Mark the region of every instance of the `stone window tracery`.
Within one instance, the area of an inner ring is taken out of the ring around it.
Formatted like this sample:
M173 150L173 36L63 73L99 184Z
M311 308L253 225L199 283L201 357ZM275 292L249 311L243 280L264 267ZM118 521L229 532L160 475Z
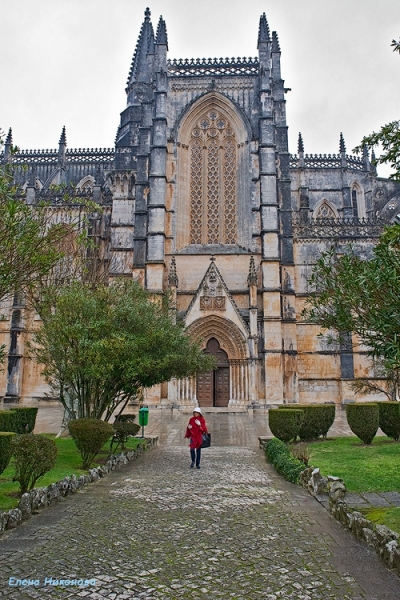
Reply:
M336 219L337 217L334 210L333 209L329 204L328 202L324 201L321 206L317 210L315 215L315 219Z
M237 156L235 135L234 131L226 117L215 110L211 110L202 114L193 128L191 133L190 150L190 244L233 244L237 242L237 199L236 166Z

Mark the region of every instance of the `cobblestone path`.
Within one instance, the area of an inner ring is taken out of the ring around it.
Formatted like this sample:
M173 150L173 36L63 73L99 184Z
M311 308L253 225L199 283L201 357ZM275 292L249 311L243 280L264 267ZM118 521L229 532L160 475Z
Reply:
M203 451L201 470L189 469L189 452L183 445L154 448L132 463L87 488L77 495L33 518L16 530L6 533L0 540L0 597L13 599L38 598L84 598L88 600L157 599L183 599L310 600L345 599L392 600L400 598L399 578L387 570L373 552L341 527L316 501L300 488L283 481L266 462L261 450L235 447L214 447ZM57 580L95 579L95 585L52 585ZM39 585L9 586L10 576L13 583L27 578Z

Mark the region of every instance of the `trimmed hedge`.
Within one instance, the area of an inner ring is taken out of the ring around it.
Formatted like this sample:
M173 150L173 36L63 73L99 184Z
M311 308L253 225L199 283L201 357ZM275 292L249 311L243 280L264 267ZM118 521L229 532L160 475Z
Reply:
M14 432L16 423L16 416L15 411L11 410L0 410L0 432Z
M103 446L110 438L114 432L112 425L99 419L80 418L82 419L71 420L68 424L69 431L82 457L83 463L83 469L89 469L92 462Z
M378 403L355 403L346 405L346 413L348 425L353 433L362 441L366 444L371 444L377 432L379 425L379 410Z
M268 412L268 417L269 427L273 435L280 440L284 442L288 442L296 438L299 434L304 418L304 411L299 408L298 410L270 409Z
M34 488L36 481L53 468L56 462L57 454L57 447L54 441L42 435L26 434L14 436L12 441L13 453L13 458L15 470L13 481L18 481L20 485L20 491L21 495Z
M398 442L400 435L400 402L393 402L386 401L382 402L378 402L379 414L379 426L384 434Z
M12 446L12 439L16 434L13 432L0 432L0 474L6 469L8 465L11 458L13 449Z
M300 473L306 469L304 463L295 458L290 452L285 443L278 439L274 438L266 443L265 452L267 460L273 464L278 473L284 476L289 481L293 483L298 483Z
M304 410L304 419L298 435L302 441L309 441L317 439L320 436L326 437L328 432L334 421L335 417L335 404L293 404L289 405L283 405L278 408L281 410L285 409L292 410Z
M37 407L28 407L23 406L19 407L15 407L10 410L15 413L14 418L14 431L19 434L32 433L35 426L38 409Z

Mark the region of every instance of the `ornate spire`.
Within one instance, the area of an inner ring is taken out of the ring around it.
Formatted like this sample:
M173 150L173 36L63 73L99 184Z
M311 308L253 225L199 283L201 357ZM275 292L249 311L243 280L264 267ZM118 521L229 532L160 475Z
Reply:
M260 18L259 26L258 39L258 43L257 48L259 48L260 43L266 42L270 42L270 35L269 28L265 13L263 13Z
M147 81L147 62L146 60L147 54L154 52L154 32L150 17L151 13L148 7L146 8L144 21L142 25L133 57L130 70L128 77L127 86L135 81Z
M158 23L156 37L156 41L155 43L159 45L166 45L168 51L168 39L166 25L165 20L164 20L161 15Z
M342 132L340 134L340 139L339 152L345 154L346 152L346 150L344 138Z
M298 153L304 153L304 145L302 136L301 132L299 132L298 139Z
M13 144L12 135L12 130L10 126L4 145L4 160L7 162L9 160L12 149Z
M65 163L66 155L66 146L67 148L66 133L65 126L63 126L59 142L58 159L59 163L63 164Z
M178 279L176 269L176 264L175 257L172 257L169 274L168 277L168 282L169 286L173 286L177 288L178 286Z
M255 265L254 257L252 255L250 259L249 274L247 280L249 286L258 284L258 280Z
M12 140L12 129L10 126L5 143L7 145L12 146L13 141Z
M278 36L276 31L273 31L272 34L272 49L271 47L272 52L280 53L280 48Z
M64 145L66 146L67 145L66 134L66 130L64 125L63 127L60 138L59 142L59 146Z
M370 160L372 167L373 171L376 175L377 171L377 162L375 154L374 148L372 148L371 155L371 162Z

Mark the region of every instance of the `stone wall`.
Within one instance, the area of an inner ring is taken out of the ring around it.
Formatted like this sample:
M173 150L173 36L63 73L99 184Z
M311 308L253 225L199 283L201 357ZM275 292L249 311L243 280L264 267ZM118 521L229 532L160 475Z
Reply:
M300 476L301 485L306 489L319 501L328 508L331 513L339 522L350 530L359 539L363 541L373 548L390 569L395 569L400 576L400 538L399 534L382 525L376 525L364 517L362 513L349 508L345 500L346 492L346 486L342 479L333 476L323 477L318 468L310 467L302 472Z

